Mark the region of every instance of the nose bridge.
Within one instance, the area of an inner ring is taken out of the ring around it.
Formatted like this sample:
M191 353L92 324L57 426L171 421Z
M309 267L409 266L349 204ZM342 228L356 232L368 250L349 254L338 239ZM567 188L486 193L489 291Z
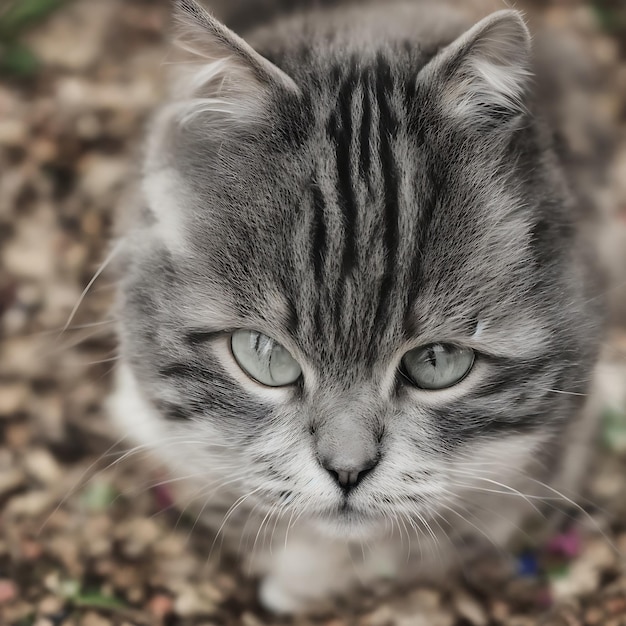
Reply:
M317 431L316 444L318 455L321 461L330 463L348 471L354 471L378 456L378 438L381 426L380 420L371 406L367 407L366 402L362 400L357 402L350 402L326 411L326 413L320 421Z

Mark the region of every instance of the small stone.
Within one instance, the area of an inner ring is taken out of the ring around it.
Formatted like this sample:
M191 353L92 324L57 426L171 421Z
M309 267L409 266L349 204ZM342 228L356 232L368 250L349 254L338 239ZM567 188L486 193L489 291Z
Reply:
M27 447L31 440L32 435L31 426L28 422L16 422L14 423L9 423L5 429L5 441L9 448L21 452Z
M54 13L44 26L34 29L27 37L28 45L34 50L38 58L47 66L53 66L72 71L84 70L94 63L102 53L103 44L112 19L118 9L118 2L114 0L103 2L96 0L87 0L71 5L62 12Z
M127 177L129 170L129 165L124 159L92 155L81 162L81 188L88 197L96 199L110 193L120 186Z
M0 579L0 605L7 604L17 598L18 594L18 589L14 582L10 580L6 579Z
M112 626L113 622L101 615L93 611L89 611L83 615L80 622L80 626Z
M196 589L191 586L185 586L180 592L176 598L174 604L174 609L176 613L182 617L191 617L197 615L214 613L216 608L214 604L205 599L201 598Z
M208 582L199 584L198 589L200 594L211 602L217 604L221 603L225 599L225 594L221 590L211 583Z
M249 612L245 612L241 617L241 622L242 626L265 626L263 622L259 620L256 616ZM340 623L335 620L332 622L327 622L325 626L333 626L333 623L337 626L340 626Z
M174 603L171 597L163 594L158 594L152 597L151 597L148 603L148 610L151 615L158 619L162 619L172 611L174 607Z
M610 599L606 601L604 605L607 611L611 615L626 615L626 597L616 597Z
M144 554L152 545L156 544L161 533L160 529L154 520L147 518L138 518L121 526L116 533L122 542L122 550L126 557L136 558Z
M40 543L31 539L24 539L20 544L20 555L24 560L29 561L35 561L39 559L43 553L43 549Z
M13 498L10 500L5 509L5 513L7 517L36 517L40 515L52 505L53 501L53 495L46 491L40 491L36 490Z
M418 589L410 594L409 601L412 605L426 609L434 609L439 607L441 603L441 596L439 592L429 589Z
M524 616L517 615L513 615L508 618L506 625L509 626L537 626L537 622L536 619Z
M61 587L61 583L60 576L58 571L53 571L46 575L43 579L43 585L45 589L54 593L58 593Z
M56 596L48 595L41 600L38 605L38 613L43 616L50 615L54 615L60 613L64 605L63 600Z
M0 384L0 418L10 416L16 413L23 408L28 397L28 386L20 381L15 383L10 383Z
M457 613L475 626L486 626L488 622L488 618L484 610L476 600L467 594L461 593L455 597L455 606Z
M585 612L585 623L591 626L603 625L605 618L604 612L597 608L598 607L594 607Z
M79 116L76 122L76 132L82 139L93 140L102 134L102 124L96 115L90 113L86 113Z
M89 518L84 527L82 534L82 538L83 550L92 557L104 557L111 553L112 545L111 531L112 521L106 514L103 513Z
M416 612L409 615L397 617L395 623L398 626L453 626L455 621L453 616L447 613L440 611L428 611Z
M30 144L30 154L38 163L45 164L53 162L59 155L57 143L47 138L39 138Z
M18 119L0 119L0 146L9 146L11 147L20 146L24 144L28 136L27 128L23 121Z
M137 586L131 588L126 591L126 598L129 603L138 605L143 603L145 598L145 593L142 587Z
M387 626L395 623L394 616L395 618L395 613L389 605L385 605L378 608L373 612L366 616L363 622L364 626Z
M501 621L505 621L509 617L510 613L510 608L508 604L500 600L495 600L491 602L490 612L492 617L496 620Z
M77 577L81 575L84 563L80 553L80 549L72 535L59 535L51 538L47 544L47 552L57 558L65 567L68 573Z
M597 538L589 541L586 549L583 558L587 560L592 564L599 568L606 568L612 566L616 560L616 555L614 550L605 538Z
M43 485L50 486L55 484L60 480L62 473L61 468L52 455L45 448L31 448L25 458L25 467L28 474L33 478Z
M116 588L128 588L139 585L142 583L140 572L135 567L129 566L120 566L113 573L112 581Z
M11 469L13 470L0 471L0 496L3 496L22 486L25 482L25 477L23 472L18 469Z
M600 581L600 576L597 567L589 561L584 559L573 562L568 572L564 576L551 579L551 588L553 596L556 600L566 600L581 595L587 594L594 591L598 588Z

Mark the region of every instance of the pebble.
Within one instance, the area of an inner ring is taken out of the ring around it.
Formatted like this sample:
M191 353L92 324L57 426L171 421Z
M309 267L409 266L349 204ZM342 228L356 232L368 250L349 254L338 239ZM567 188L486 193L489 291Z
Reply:
M223 591L218 588L213 584L208 582L198 584L199 593L206 598L211 602L215 604L219 604L225 599L225 595Z
M22 495L13 497L8 503L4 510L4 512L7 518L18 517L37 517L49 508L53 502L53 494L47 491L35 490Z
M626 597L617 597L609 599L605 603L605 607L607 611L610 615L622 615L626 617Z
M32 434L31 424L27 422L15 422L7 424L4 434L5 443L9 448L19 453L25 450L31 441L33 432Z
M23 539L20 543L20 557L26 561L36 561L42 556L43 552L43 548L41 543L30 539Z
M137 518L120 526L116 531L116 535L122 542L121 548L126 557L136 558L144 554L148 548L155 544L161 533L161 530L155 521L149 518Z
M591 539L587 542L587 546L583 558L599 569L607 568L611 566L615 563L617 556L614 549L609 543L607 538L601 537Z
M600 577L597 566L584 558L572 563L569 570L565 576L553 578L551 581L551 587L552 593L555 599L561 601L579 596L588 594L594 591L599 587Z
M98 515L87 520L82 535L82 542L85 553L94 558L100 557L104 557L111 553L113 542L110 534L110 530L112 525L111 519L103 515Z
M47 543L47 552L56 557L64 566L70 576L75 577L82 575L84 567L84 561L80 553L80 546L75 540L73 534L68 533L67 535L60 535L52 537Z
M174 602L174 609L176 613L183 617L187 617L196 616L202 614L209 614L214 613L216 608L214 604L207 599L201 597L193 586L185 586L178 594Z
M14 582L10 580L6 579L0 579L0 605L6 604L17 598L18 594L18 589Z
M25 458L24 463L27 473L41 484L47 486L51 486L57 483L61 479L62 471L60 466L48 450L44 448L31 448Z
M91 155L81 161L81 175L80 190L91 200L97 200L110 194L118 188L127 179L129 172L129 163L125 160L115 157L108 157Z
M260 619L250 612L245 612L241 617L242 626L266 626ZM327 623L326 622L325 626L337 626L337 624L334 624L335 620L332 621ZM343 626L342 624L338 626Z
M174 607L174 602L170 596L162 594L158 594L151 597L147 606L149 613L157 619L162 619L172 611Z
M25 484L25 474L19 469L12 469L10 470L0 471L0 497L9 493Z
M21 120L14 118L12 119L0 119L0 146L15 147L23 145L28 135L28 131L25 123Z
M80 626L113 626L113 622L107 618L93 611L87 611L82 617L80 622Z
M46 22L45 27L37 28L28 35L27 42L44 64L75 72L87 69L97 60L101 52L107 32L115 13L118 9L118 0L108 0L104 2L97 0L83 0L82 2L71 5L64 12L54 15Z
M484 610L476 600L467 594L463 592L456 594L454 600L457 613L468 621L474 626L486 626L488 623L488 618Z
M383 605L368 615L363 620L363 626L388 626L391 624L395 624L395 611L388 605Z
M60 613L64 605L64 601L58 597L53 595L46 595L38 604L38 613L43 616L50 615L54 615Z
M584 618L586 623L589 626L601 626L605 620L605 616L604 611L598 608L594 607L586 611Z
M537 626L537 622L534 618L518 615L513 615L508 617L506 622L507 626Z
M396 626L454 626L454 618L451 614L439 611L435 612L425 611L421 612L418 608L415 612L410 615L402 616L397 617L395 621Z

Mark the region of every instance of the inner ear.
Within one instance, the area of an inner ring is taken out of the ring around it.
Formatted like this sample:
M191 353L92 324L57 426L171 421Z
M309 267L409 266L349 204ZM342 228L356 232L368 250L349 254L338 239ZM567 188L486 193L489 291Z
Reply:
M245 109L249 104L252 108L271 91L279 90L298 95L299 89L289 76L258 53L241 38L213 17L194 0L176 0L174 13L175 29L174 45L181 52L175 66L174 97L178 99L191 98L219 100L214 105L227 107L229 103ZM204 103L209 108L210 103Z
M417 81L429 89L436 106L445 116L454 118L472 125L483 126L496 124L500 121L516 117L525 110L524 102L530 84L531 40L529 32L519 12L506 10L494 13L481 21L440 52L420 73Z

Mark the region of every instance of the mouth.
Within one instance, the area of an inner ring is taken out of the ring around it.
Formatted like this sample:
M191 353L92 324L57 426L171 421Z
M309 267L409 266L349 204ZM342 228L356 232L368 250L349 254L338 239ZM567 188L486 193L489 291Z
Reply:
M340 505L316 516L315 523L316 527L322 532L327 535L349 539L359 539L366 538L375 534L379 534L385 527L385 520L380 516L373 514L353 505L349 500L345 499Z

